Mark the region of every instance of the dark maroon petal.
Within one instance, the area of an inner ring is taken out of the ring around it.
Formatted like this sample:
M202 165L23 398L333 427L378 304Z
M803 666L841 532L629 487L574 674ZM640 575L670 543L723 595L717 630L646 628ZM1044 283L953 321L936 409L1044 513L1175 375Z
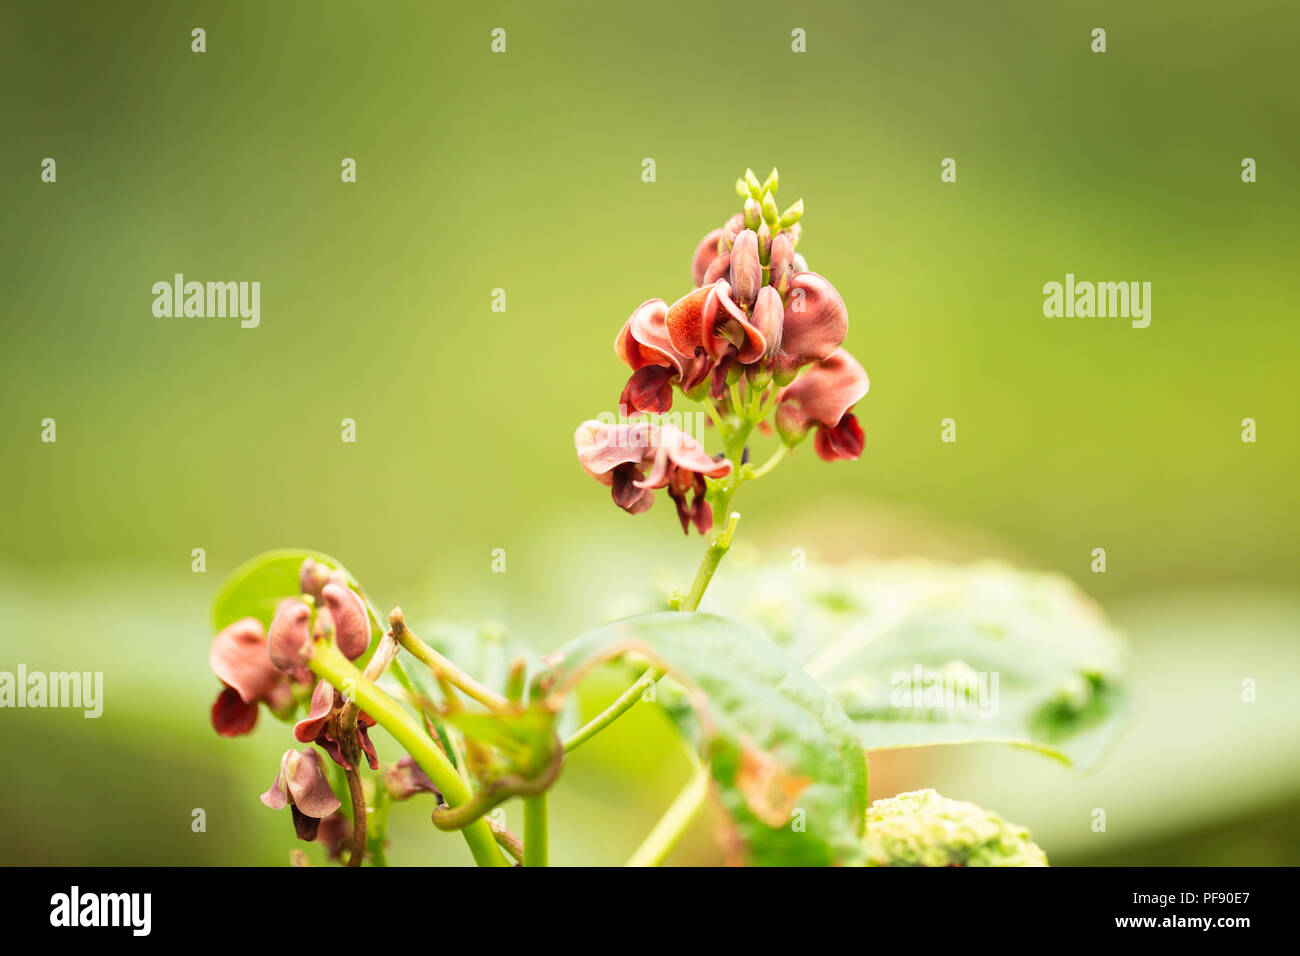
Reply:
M351 820L341 812L337 812L319 821L317 840L324 846L330 859L335 860L339 859L343 850L350 847L353 828Z
M441 803L441 793L423 770L410 755L404 755L397 764L389 766L385 772L384 778L387 789L394 800L405 800L419 793L432 793Z
M863 432L853 413L848 413L833 427L819 426L814 442L816 452L824 461L857 460L863 452L865 443Z
M656 366L644 366L631 375L620 397L620 404L635 411L661 414L671 410L673 400L672 381L675 376L673 369Z
M223 737L236 737L251 732L256 725L258 717L258 704L244 701L240 693L232 688L226 687L218 696L211 709L211 721L216 732Z
M296 806L291 806L292 818L296 834L299 839L306 842L316 841L321 820L304 813Z
M653 505L653 491L639 485L638 480L640 473L637 467L629 463L615 468L611 474L611 491L614 502L622 509L632 514L642 513Z
M332 582L322 589L322 596L329 610L334 623L337 644L342 653L351 660L361 656L369 646L371 635L370 621L364 600L354 590Z
M368 734L368 727L364 720L358 720L358 736L361 749L365 755L369 765L372 770L378 770L379 764L375 748ZM372 720L369 725L374 725ZM364 713L360 717L365 718Z
M291 599L281 603L268 631L268 650L270 658L276 667L303 682L310 680L310 672L306 665L309 655L311 640L309 622L311 613L309 607L301 600Z

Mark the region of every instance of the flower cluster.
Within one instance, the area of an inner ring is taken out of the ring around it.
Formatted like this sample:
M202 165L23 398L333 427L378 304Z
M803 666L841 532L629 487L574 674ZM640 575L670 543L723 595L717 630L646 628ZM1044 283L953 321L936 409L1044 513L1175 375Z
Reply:
M848 310L832 283L811 269L796 248L802 236L803 200L780 212L774 199L780 181L776 170L761 184L751 169L736 183L744 208L698 242L691 263L693 289L670 305L661 298L646 300L632 312L615 339L615 353L633 370L620 397L620 409L634 418L625 423L584 422L574 438L580 462L588 473L610 487L615 503L632 514L651 506L654 488L668 488L685 531L693 524L702 534L712 526L710 479L728 478L731 492L741 477L733 472L746 462L710 458L698 441L670 424L656 425L653 420L672 409L675 391L704 404L718 425L730 421L736 431L771 430L766 418L772 412L777 433L788 448L796 447L814 428L816 454L828 461L857 459L864 449L864 433L851 410L869 389L866 371L842 346L848 329Z
M210 651L210 666L223 685L210 713L213 725L219 735L232 738L254 730L262 703L280 720L291 720L305 702L306 714L293 725L293 737L301 744L316 744L342 769L355 772L356 757L363 756L373 771L380 768L368 731L376 721L353 706L328 681L316 681L308 665L314 641L332 641L350 661L361 657L371 646L371 626L367 605L341 573L309 558L298 573L301 596L280 602L268 629L254 616L237 620L217 633ZM332 856L337 856L346 824L316 748L285 751L276 781L261 799L270 808L292 807L296 834L303 840L323 839ZM409 767L401 770L409 778Z

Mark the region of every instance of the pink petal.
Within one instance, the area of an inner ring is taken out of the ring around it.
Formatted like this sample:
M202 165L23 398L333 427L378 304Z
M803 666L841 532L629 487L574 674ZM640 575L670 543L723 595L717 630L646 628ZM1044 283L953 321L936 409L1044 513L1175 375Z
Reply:
M731 254L730 271L730 283L734 300L747 312L752 310L762 281L762 267L760 259L759 240L757 234L752 230L746 229L738 235Z
M704 286L682 297L669 307L665 321L673 348L681 355L691 357L704 345L703 305L712 286Z
M345 656L352 660L362 655L368 647L371 639L371 631L369 618L364 600L354 591L343 585L332 583L322 588L322 596L329 610L334 623L337 645Z
M839 348L831 356L812 365L791 384L779 392L776 419L777 429L785 440L792 444L800 439L814 423L833 429L844 416L868 391L869 381L865 370L845 349Z
M782 340L776 363L776 372L779 379L788 381L798 369L810 362L828 358L842 344L848 328L848 314L842 299L831 283L816 273L800 272L793 275L790 281L790 291L784 314Z
M770 273L769 284L783 297L788 293L790 280L794 273L795 252L789 237L782 233L773 240L770 258Z
M632 462L641 463L646 456L654 440L654 427L649 422L605 423L595 420L587 420L576 429L574 441L579 461L588 474L607 485L611 482L609 475L619 465Z
M703 237L699 243L692 258L692 281L694 286L699 287L703 282L703 277L710 264L719 256L719 246L724 230L720 228L710 232Z
M665 321L669 309L663 300L655 298L642 303L630 316L617 336L615 343L615 352L634 372L648 365L670 367L679 375L682 368L682 358L673 347Z
M299 753L300 759L290 768L287 777L287 789L294 805L307 815L319 819L323 818L339 809L340 803L329 784L318 753L314 748L304 748Z
M269 657L265 630L257 618L245 617L228 626L217 634L211 647L209 661L212 670L223 683L237 691L245 703L254 703L268 696L283 678Z
M723 477L729 473L732 467L731 462L725 459L718 460L709 455L695 438L670 423L660 427L653 467L645 479L635 482L639 488L661 488L667 485L675 468L715 478Z
M320 680L313 690L309 712L305 718L294 724L294 738L302 743L309 743L315 740L324 730L333 709L334 699L334 688L326 680Z
M281 603L269 628L267 646L270 658L276 667L298 680L305 681L310 679L310 672L306 665L309 655L311 640L309 625L311 610L305 603L296 599L290 599Z
M702 316L702 325L705 330L704 343L705 350L715 359L721 358L734 348L741 363L748 364L758 360L766 352L766 340L732 298L730 284L724 279L720 279L712 288L705 299Z

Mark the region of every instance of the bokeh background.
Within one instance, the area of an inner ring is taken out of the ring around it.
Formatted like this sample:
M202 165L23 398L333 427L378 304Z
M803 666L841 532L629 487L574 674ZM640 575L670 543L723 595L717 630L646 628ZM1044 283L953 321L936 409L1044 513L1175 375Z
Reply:
M687 292L692 247L738 205L730 185L746 166L781 169L781 199L807 202L802 253L839 288L851 311L848 345L871 373L862 461L827 466L807 448L741 497L743 551L778 561L800 546L824 561L863 555L996 556L1070 575L1130 633L1140 712L1108 764L1087 778L1034 754L991 745L872 756L872 798L928 784L1028 825L1056 863L1300 863L1300 638L1296 260L1300 9L1291 3L696 3L651 4L10 3L0 11L0 323L0 669L104 671L105 716L92 722L71 711L0 711L2 863L286 863L290 822L259 805L288 733L265 716L253 739L219 740L209 728L208 605L226 572L269 547L309 546L341 557L381 605L402 604L411 618L495 619L543 651L640 600L649 581L686 582L702 544L682 537L666 503L633 520L577 469L570 436L579 421L615 407L625 375L610 346L623 319L643 299ZM654 709L640 708L571 759L552 802L556 863L621 863L685 780L688 765ZM1042 285L1069 272L1082 279L1152 281L1152 323L1042 317ZM262 323L153 317L151 285L178 272L197 280L260 280ZM435 834L415 804L396 808L394 862L467 861L462 842ZM672 861L715 862L704 818ZM1090 53L1090 30L1108 30L1108 52ZM1107 548L1108 572L1090 573L1092 548ZM957 159L958 182L939 182L942 158ZM342 158L357 159L358 182L340 183ZM57 159L57 184L40 182L42 158ZM958 443L939 442L944 417L957 420ZM489 52L494 27L507 29L507 53ZM1258 161L1258 183L1240 182L1245 156ZM192 28L207 30L207 53L190 52ZM343 417L356 419L357 443L339 441ZM791 53L792 28L807 30L807 53ZM1258 421L1258 442L1241 442L1242 418ZM57 444L40 442L45 417L57 419ZM190 832L194 807L206 808L207 832ZM507 573L491 573L492 549L505 548ZM1241 702L1242 679L1258 681L1258 701ZM1094 807L1107 809L1107 832L1090 830ZM191 549L202 547L208 572L191 572ZM507 290L507 312L490 311L495 288Z

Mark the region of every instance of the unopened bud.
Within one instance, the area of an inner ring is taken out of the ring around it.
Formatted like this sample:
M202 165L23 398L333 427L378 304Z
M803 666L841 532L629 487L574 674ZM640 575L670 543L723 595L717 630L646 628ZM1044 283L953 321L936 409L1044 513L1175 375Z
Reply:
M743 220L745 228L753 230L757 230L763 221L761 207L760 203L752 197L748 197L744 203Z
M802 199L799 199L785 210L780 216L779 221L780 228L784 229L793 226L802 217L804 210L804 204Z
M753 170L747 168L744 175L744 179L747 185L749 193L755 200L761 200L763 194L762 187Z
M774 198L769 194L762 197L762 217L775 231L780 217Z
M778 192L779 178L778 170L774 167L767 178L762 185L762 190L767 193L774 194Z

